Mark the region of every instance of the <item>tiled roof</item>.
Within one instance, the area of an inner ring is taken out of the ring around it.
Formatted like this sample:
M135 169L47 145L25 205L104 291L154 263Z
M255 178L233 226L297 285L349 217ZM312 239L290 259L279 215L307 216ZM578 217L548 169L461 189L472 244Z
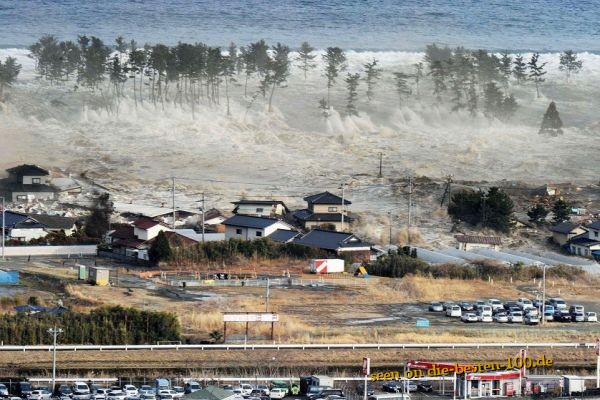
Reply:
M497 245L501 245L501 238L496 236L487 236L465 235L455 235L455 238L458 242L463 243L484 244Z
M75 219L66 217L52 215L42 214L29 214L29 216L37 221L46 227L50 229L63 229L65 230L73 228L75 223Z
M134 226L139 229L147 230L155 226L161 224L159 223L161 222L146 218L140 218L134 222Z
M305 197L304 200L311 204L333 204L342 205L342 198L327 191L324 192ZM353 204L349 200L344 199L344 204L347 205Z
M286 243L288 242L297 236L300 235L299 232L294 231L290 230L278 229L270 235L267 237L270 239L277 242L281 242Z
M322 249L333 250L344 249L356 247L370 247L371 243L366 242L351 233L345 232L330 231L319 229L315 229L294 240L293 243L312 247L317 247Z
M42 168L36 165L27 164L23 164L6 170L8 172L14 174L25 176L49 176L49 171Z
M579 227L579 225L566 222L563 222L551 227L550 230L553 232L565 234L571 233L575 228Z
M134 227L130 225L125 225L127 226L118 226L113 233L110 234L111 237L115 239L130 239L135 238L134 231Z
M588 225L586 225L586 227L598 230L600 230L600 220L597 220L592 223Z

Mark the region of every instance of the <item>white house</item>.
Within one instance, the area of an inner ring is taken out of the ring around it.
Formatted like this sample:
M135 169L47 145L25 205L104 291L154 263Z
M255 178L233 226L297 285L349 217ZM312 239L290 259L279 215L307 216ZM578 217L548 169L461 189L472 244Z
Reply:
M165 225L157 221L150 219L143 218L138 220L133 224L134 228L134 235L138 240L145 241L151 240L157 236L159 232L164 231L171 231L171 229Z
M234 214L264 217L282 217L289 211L285 204L281 201L275 200L250 200L242 199L242 200L234 202L235 207L233 211Z
M222 223L226 226L225 235L225 239L236 238L247 240L252 240L257 238L266 237L278 230L293 230L292 226L282 221L275 218L259 217L243 215L235 215Z
M50 185L50 172L36 165L25 164L6 170L10 176L2 182L2 186L11 193L12 202L27 202L35 199L40 200L53 200L56 196L56 188Z
M599 220L585 226L586 232L572 238L568 243L570 252L573 254L589 258L595 258L600 259L600 220Z
M501 244L501 240L500 237L492 236L486 236L464 235L454 235L457 242L456 248L463 251L470 251L477 248L487 248L492 249L498 251Z

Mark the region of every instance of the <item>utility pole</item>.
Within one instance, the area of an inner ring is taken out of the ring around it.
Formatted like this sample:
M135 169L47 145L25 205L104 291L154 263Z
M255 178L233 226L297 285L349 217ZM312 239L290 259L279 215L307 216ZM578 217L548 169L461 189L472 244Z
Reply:
M5 198L1 196L2 202L2 261L5 261L5 232L6 228L5 217Z
M172 229L175 229L176 212L175 209L175 177L172 177L172 206L173 214Z
M265 312L268 312L269 306L270 288L270 282L269 278L267 278L266 283L266 305Z
M59 328L57 329L55 324L54 328L48 329L48 333L52 335L53 335L53 359L52 380L52 386L51 390L53 391L55 389L56 377L56 355L57 339L57 335L63 333L63 330Z
M392 243L392 215L391 211L388 212L389 222L389 244L391 247Z
M379 152L379 171L378 178L382 178L382 159L383 153L381 152Z
M413 185L412 176L408 176L408 217L407 240L410 245L411 239L410 231L411 227L412 201L412 197Z
M203 191L202 194L202 236L202 243L206 242L205 241L205 195Z
M545 263L543 266L542 296L541 322L543 326L545 323L545 304L546 284L546 269L547 265Z
M342 193L341 210L341 230L343 233L344 229L344 218L345 196L344 198L345 192L344 193L346 183L342 183L341 186Z
M487 217L486 212L486 201L488 198L487 192L486 194L485 191L482 195L482 225L485 227Z

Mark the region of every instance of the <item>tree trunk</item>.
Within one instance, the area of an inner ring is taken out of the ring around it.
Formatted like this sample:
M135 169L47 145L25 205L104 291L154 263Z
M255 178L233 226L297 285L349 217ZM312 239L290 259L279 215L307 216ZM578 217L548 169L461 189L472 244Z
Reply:
M273 83L269 99L269 103L268 112L272 112L272 101L276 85L277 84Z
M228 76L225 76L225 84L226 92L227 112L227 116L231 116L230 109L229 95L228 86L228 80L229 80Z

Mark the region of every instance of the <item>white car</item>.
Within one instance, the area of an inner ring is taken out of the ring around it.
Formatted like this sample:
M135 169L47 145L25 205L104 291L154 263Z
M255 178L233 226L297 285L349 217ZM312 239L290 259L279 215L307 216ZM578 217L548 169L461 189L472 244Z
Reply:
M597 316L596 312L586 312L585 319L588 322L598 322Z
M267 396L271 395L270 394L270 391L268 386L264 384L258 384L256 387L256 389L260 390Z
M5 384L0 384L0 397L8 397L9 395L8 389Z
M126 395L128 397L137 397L139 394L139 392L137 388L133 385L124 385L123 387L123 391Z
M173 400L175 399L173 395L169 393L159 393L158 398L158 399L163 400Z
M99 400L103 400L107 399L108 393L109 393L109 389L103 388L99 388L95 390L92 396L92 399Z
M535 308L531 300L527 298L520 298L517 300L517 304L523 311L527 309Z
M249 395L252 391L254 389L252 385L248 384L242 384L241 383L240 388L242 392L242 395Z
M27 400L49 400L51 397L51 393L47 390L33 390L29 396L27 396Z
M523 322L526 324L531 325L535 325L539 324L540 320L540 318L538 315L530 313L529 313L524 317Z
M481 322L493 322L493 318L491 314L486 312L480 311L477 315L478 320Z
M478 318L476 314L474 313L463 313L461 317L461 321L466 322L478 322Z
M270 390L270 398L275 399L283 399L287 394L288 390L285 388L272 388L274 389Z
M559 298L552 298L548 300L550 304L551 305L556 309L567 309L567 305L565 301L563 299Z
M446 310L446 315L452 317L461 317L462 313L461 307L457 305L455 305L448 307Z
M499 309L503 309L504 308L503 304L500 300L496 299L489 299L488 301L488 305L492 307L492 309L494 312Z
M173 386L172 392L175 392L171 394L173 394L174 398L179 399L183 397L185 393L185 388L180 386Z
M495 322L500 323L505 323L509 322L509 319L507 314L503 313L496 313L493 318Z
M523 321L523 313L518 311L514 311L509 314L509 322L514 323L522 323Z
M155 395L155 391L152 386L148 385L143 385L138 389L139 395Z
M125 400L127 396L126 395L122 390L118 389L111 389L108 394L106 398L108 400Z

